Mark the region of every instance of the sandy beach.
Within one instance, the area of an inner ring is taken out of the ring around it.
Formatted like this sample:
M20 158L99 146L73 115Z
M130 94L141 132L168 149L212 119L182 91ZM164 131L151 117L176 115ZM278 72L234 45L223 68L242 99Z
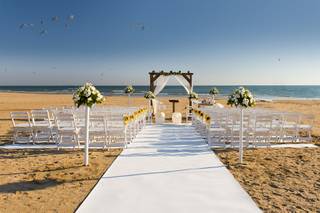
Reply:
M88 194L102 175L122 150L116 149L110 151L103 150L99 151L90 151L91 164L87 167L83 166L83 151L79 150L74 151L40 150L6 150L0 149L0 212L73 212Z
M40 212L56 211L61 212L72 212L79 205L95 184L101 175L110 165L121 150L91 152L92 164L88 167L82 167L82 151L33 150L23 151L14 150L8 151L0 149L0 208L8 212L18 212L22 210L29 212L36 210ZM318 177L319 157L319 151L314 149L263 149L259 150L249 150L245 152L245 159L246 163L242 168L236 167L237 155L235 151L219 151L219 156L247 191L251 195L261 208L267 211L271 208L277 211L289 211L294 206L301 210L312 211L320 207L319 200L319 182ZM11 143L11 127L10 112L52 107L73 106L71 95L65 94L2 93L1 93L0 94L0 130L1 144ZM291 101L258 102L256 106L283 111L301 112L315 117L313 134L315 143L320 135L320 101ZM188 103L188 99L184 97L160 97L160 101L166 105L165 113L168 119L171 115L172 106L168 99L180 99L175 109L180 112L185 112L185 107ZM103 105L128 106L128 98L124 96L107 97ZM136 106L147 106L147 101L142 97L131 97L130 104ZM225 104L225 100L218 100L219 103Z
M238 152L234 150L221 150L216 152L222 161L263 211L266 212L318 212L320 208L320 174L319 170L320 162L320 152L319 148L296 149L289 148L283 149L284 148L277 149L274 148L270 149L251 149L245 151L244 160L244 164L240 166L238 163Z

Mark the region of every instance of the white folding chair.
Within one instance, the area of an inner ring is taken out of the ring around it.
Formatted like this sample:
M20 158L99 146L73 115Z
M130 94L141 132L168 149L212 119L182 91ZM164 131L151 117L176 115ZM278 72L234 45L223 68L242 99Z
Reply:
M28 112L12 112L10 113L13 126L13 143L28 143L33 142L33 131L30 116Z
M43 138L43 137L47 139L47 142L51 142L49 141L55 142L55 139L53 133L53 127L50 118L49 111L44 109L40 109L42 110L32 110L31 113L32 125L34 137L34 142L44 142L40 140Z
M74 149L77 145L78 149L80 147L79 136L80 129L78 128L77 128L74 115L71 113L67 113L62 112L55 114L56 124L57 124L58 140L58 149L63 146L69 146L71 145Z

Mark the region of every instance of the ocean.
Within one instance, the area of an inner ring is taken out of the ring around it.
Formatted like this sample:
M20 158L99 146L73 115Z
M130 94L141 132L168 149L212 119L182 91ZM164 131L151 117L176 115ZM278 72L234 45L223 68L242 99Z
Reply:
M320 86L277 86L271 86L266 85L262 86L244 86L252 92L256 98L261 99L275 100L282 99L320 99ZM0 86L0 92L23 92L46 93L61 93L70 94L74 92L78 86ZM188 95L182 86L166 86L161 93L160 96L168 96L172 95L177 96L183 96ZM127 86L96 86L104 95L123 95L123 89ZM220 96L224 97L229 95L237 86L216 86L220 92ZM194 91L200 95L207 95L209 91L213 86L194 86ZM145 92L149 90L149 86L134 86L135 90L134 96L142 96Z

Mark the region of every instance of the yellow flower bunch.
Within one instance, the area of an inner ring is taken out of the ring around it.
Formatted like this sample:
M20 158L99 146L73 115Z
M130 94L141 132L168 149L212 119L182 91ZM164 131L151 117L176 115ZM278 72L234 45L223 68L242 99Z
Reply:
M130 121L130 120L129 116L125 116L127 115L123 116L123 121L126 126Z
M209 124L211 123L211 117L209 115L205 115L204 118L206 123Z

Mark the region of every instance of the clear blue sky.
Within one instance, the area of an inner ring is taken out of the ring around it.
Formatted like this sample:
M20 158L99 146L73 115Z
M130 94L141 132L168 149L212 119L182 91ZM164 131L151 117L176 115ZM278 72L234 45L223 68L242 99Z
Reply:
M53 0L0 0L0 85L54 85L79 84L88 81L101 85L138 84L148 84L148 72L152 70L193 70L195 84L211 85L226 84L320 84L320 0L314 0L139 0ZM20 24L34 24L19 29ZM59 16L58 22L50 20L55 16ZM67 19L70 15L74 15L74 21ZM69 27L64 26L68 21ZM40 20L45 21L42 26Z

